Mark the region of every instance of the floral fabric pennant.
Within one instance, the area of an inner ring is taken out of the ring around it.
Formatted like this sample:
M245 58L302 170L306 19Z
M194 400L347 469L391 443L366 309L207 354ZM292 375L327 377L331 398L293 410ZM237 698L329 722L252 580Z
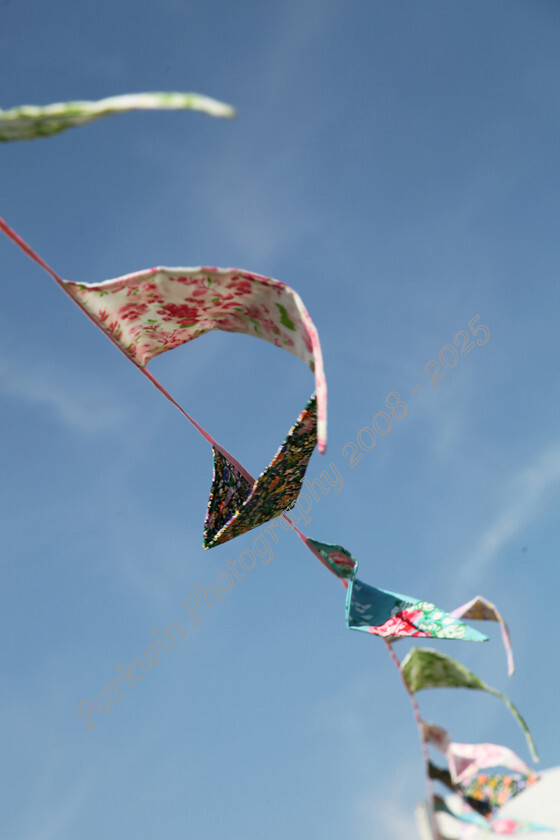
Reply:
M160 268L151 269L93 285L64 281L64 287L97 325L112 338L135 364L142 368L155 356L184 344L212 330L241 333L265 340L301 358L314 371L317 397L317 433L320 452L326 449L326 385L318 333L299 295L287 285L267 277L235 269L199 268Z
M489 809L493 813L528 787L538 781L537 774L507 773L491 773L479 772L469 783L460 785L461 795L468 800L484 803Z
M166 93L157 92L120 95L95 101L73 101L41 106L24 105L7 110L0 110L0 141L27 140L54 135L72 127L85 124L105 116L137 110L173 110L186 109L200 111L216 117L234 117L235 111L231 106L206 96L193 93Z
M452 742L448 732L443 728L431 723L422 722L422 735L425 742L432 745L445 755L449 765L452 781L457 784L466 784L481 770L500 767L529 777L535 775L530 767L512 750L506 746L490 743L482 743L472 744Z
M502 637L506 653L508 668L508 673L511 677L514 671L514 661L512 648L508 628L506 623L493 603L481 596L478 596L450 613L457 618L467 618L473 620L490 620L499 622L501 627Z
M346 580L354 578L358 567L358 563L351 553L339 545L333 544L327 544L308 538L306 544L319 560L334 574L341 579Z
M533 740L527 725L518 710L507 696L486 684L460 663L438 651L427 648L412 648L401 664L402 672L408 686L413 693L427 688L450 687L458 687L485 691L501 699L506 705L523 730L525 734L533 759L537 762L538 758Z
M458 639L473 641L484 641L488 638L441 610L431 603L416 600L408 596L375 588L354 578L348 589L346 607L346 622L349 629L359 630L385 637L389 640L412 636L419 637Z
M213 477L203 539L204 548L215 547L284 514L296 503L314 447L326 451L326 387L318 333L299 295L287 285L267 277L235 269L157 267L97 284L82 284L63 280L0 219L0 229L46 270L87 315L211 443L213 450ZM316 390L268 467L254 480L237 461L189 416L146 369L154 357L214 330L252 335L298 356L315 374ZM311 540L293 526L307 547L347 588L345 620L348 628L383 637L389 643L400 638L415 637L487 641L487 637L463 622L463 618L500 622L511 674L514 665L507 627L494 605L480 596L448 614L431 603L368 585L356 578L358 562L343 546ZM476 826L504 834L545 827L492 817L496 810L539 778L510 749L490 744L469 745L452 743L447 732L439 726L420 722L423 741L441 749L447 757L448 769L436 767L425 754L428 775L458 792L459 806L452 808L445 799L434 797L435 808ZM180 104L168 95L157 94L115 98L98 103L68 103L43 109L16 109L12 112L0 112L0 141L43 136L115 111L152 107L198 107L194 102ZM390 643L388 649L412 694L425 688L458 687L484 691L502 699L524 732L532 755L538 761L532 737L522 716L508 697L483 682L461 664L436 650L413 648L400 664ZM200 110L230 107L196 96ZM508 772L487 772L502 767Z
M451 774L454 782L461 784L468 784L480 770L502 767L529 777L534 775L530 767L510 749L504 746L490 743L468 744L451 742L447 750L447 755Z
M538 781L538 775L510 749L504 746L490 743L468 744L451 742L449 735L444 729L433 724L422 723L422 732L424 741L440 750L447 759L449 770L443 770L429 763L429 777L437 779L465 798L471 806L484 815L492 813L530 785ZM498 772L497 768L503 768L509 772Z
M224 456L214 448L214 475L205 527L203 544L205 548L211 548L240 535L282 514L297 500L309 461L317 442L316 429L316 398L312 396L271 463L263 472L252 487Z
M253 486L222 453L214 445L213 449L214 467L213 480L205 523L203 546L206 548L214 544L213 539L232 518L247 499L251 492Z

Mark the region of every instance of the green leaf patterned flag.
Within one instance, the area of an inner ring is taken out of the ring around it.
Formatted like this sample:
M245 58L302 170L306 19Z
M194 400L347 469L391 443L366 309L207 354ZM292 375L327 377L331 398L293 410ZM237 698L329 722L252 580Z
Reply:
M181 110L185 109L200 111L216 117L234 117L235 109L229 105L206 96L193 93L155 92L119 95L95 101L72 101L52 104L45 106L25 105L6 110L0 110L0 141L28 140L53 135L72 127L85 124L105 116L137 110Z
M435 650L427 648L412 648L403 661L401 666L403 675L411 692L415 693L420 690L430 688L448 687L465 688L484 691L502 699L524 732L526 737L531 754L534 760L539 761L532 737L525 721L511 700L504 694L486 684L459 662Z

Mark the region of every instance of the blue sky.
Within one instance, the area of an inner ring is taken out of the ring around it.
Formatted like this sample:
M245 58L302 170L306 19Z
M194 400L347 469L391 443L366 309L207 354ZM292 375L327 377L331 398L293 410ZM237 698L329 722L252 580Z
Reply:
M152 266L233 265L280 279L299 291L320 333L329 388L329 447L310 461L309 478L334 465L344 485L314 502L303 530L313 539L343 544L360 560L360 577L369 584L425 598L449 610L481 593L498 605L510 625L518 670L508 680L498 627L489 627L490 644L432 643L514 699L532 729L544 768L559 764L555 620L560 532L558 151L559 9L555 2L318 2L140 2L4 0L0 5L0 103L3 108L148 90L193 90L232 103L239 114L231 123L192 113L137 113L109 119L42 140L2 146L0 213L65 279L93 283ZM344 591L290 532L276 543L261 530L205 553L200 543L212 469L209 446L33 263L2 237L1 265L2 610L5 632L0 693L4 833L23 840L94 840L106 834L139 838L313 837L394 840L412 831L414 803L424 795L421 754L409 701L381 641L344 629ZM314 387L302 362L250 337L215 333L154 360L150 368L182 405L255 475L268 464ZM524 738L497 699L457 690L419 693L422 715L449 728L455 740L503 742L528 760ZM173 620L188 632L138 684L121 686L123 699L89 731L76 706L100 693ZM255 567L195 625L182 602L252 546L259 554ZM424 368L476 315L491 332L433 386ZM392 390L400 394L409 412L351 469L348 454ZM411 645L402 641L395 649L402 658Z

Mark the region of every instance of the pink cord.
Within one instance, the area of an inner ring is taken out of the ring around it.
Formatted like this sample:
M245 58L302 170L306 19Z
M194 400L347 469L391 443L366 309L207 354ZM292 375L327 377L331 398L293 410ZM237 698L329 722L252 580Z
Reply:
M249 481L254 484L254 480L248 471L223 447L192 418L187 413L148 370L137 363L115 339L113 335L101 326L80 302L71 295L61 277L0 217L0 229L22 249L26 254L46 271L47 271L59 286L82 311L90 321L103 330L105 334L112 342L137 368L184 416L211 445L217 448L241 473Z
M428 804L430 819L434 840L439 840L439 834L435 818L434 803L434 789L433 782L429 774L429 751L423 735L423 723L417 701L405 678L400 661L395 654L391 643L384 638L383 640L392 659L400 673L403 684L412 704L415 719L418 729L425 766L426 778L426 784L428 796Z
M49 273L59 286L96 326L100 327L107 336L113 343L140 371L184 416L211 445L216 447L249 482L254 483L254 479L246 469L224 448L220 445L193 419L186 412L151 373L146 368L139 365L117 342L111 334L105 330L87 311L84 306L70 294L64 282L56 273L25 241L0 218L0 229L25 252L28 256ZM405 679L399 659L395 655L391 644L384 639L388 651L400 673L403 683L411 701L420 737L425 765L430 817L435 840L439 839L434 810L434 790L432 781L429 775L429 752L423 737L422 720L418 704ZM319 556L307 543L307 539L303 532L284 513L283 517L315 556ZM342 581L343 585L348 586L346 582ZM324 565L324 561L318 557Z
M113 335L99 324L81 303L72 296L68 290L65 283L61 278L23 239L0 218L0 229L13 241L33 260L51 275L51 276L68 297L79 307L89 320L102 330L111 341L162 394L167 400L173 404L205 439L220 452L250 483L254 484L255 480L247 470L199 424L191 417L187 413L182 407L168 392L160 382L144 367L138 364L115 339ZM307 538L285 514L284 519L289 522L292 528L303 542L307 544Z

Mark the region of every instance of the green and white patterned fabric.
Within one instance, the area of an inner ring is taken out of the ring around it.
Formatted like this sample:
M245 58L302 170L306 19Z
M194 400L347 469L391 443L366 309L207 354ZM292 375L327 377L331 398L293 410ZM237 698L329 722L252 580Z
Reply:
M95 101L72 101L52 104L45 106L25 105L6 110L0 110L0 141L29 140L53 135L72 127L79 126L103 117L135 110L197 110L216 117L235 117L235 109L231 106L203 95L193 93L155 92L119 95Z
M485 691L503 700L506 705L525 733L531 754L534 760L538 760L536 749L527 724L511 700L504 694L486 684L459 662L435 650L427 648L412 648L403 661L401 666L403 675L409 688L412 693L429 688L465 688Z

